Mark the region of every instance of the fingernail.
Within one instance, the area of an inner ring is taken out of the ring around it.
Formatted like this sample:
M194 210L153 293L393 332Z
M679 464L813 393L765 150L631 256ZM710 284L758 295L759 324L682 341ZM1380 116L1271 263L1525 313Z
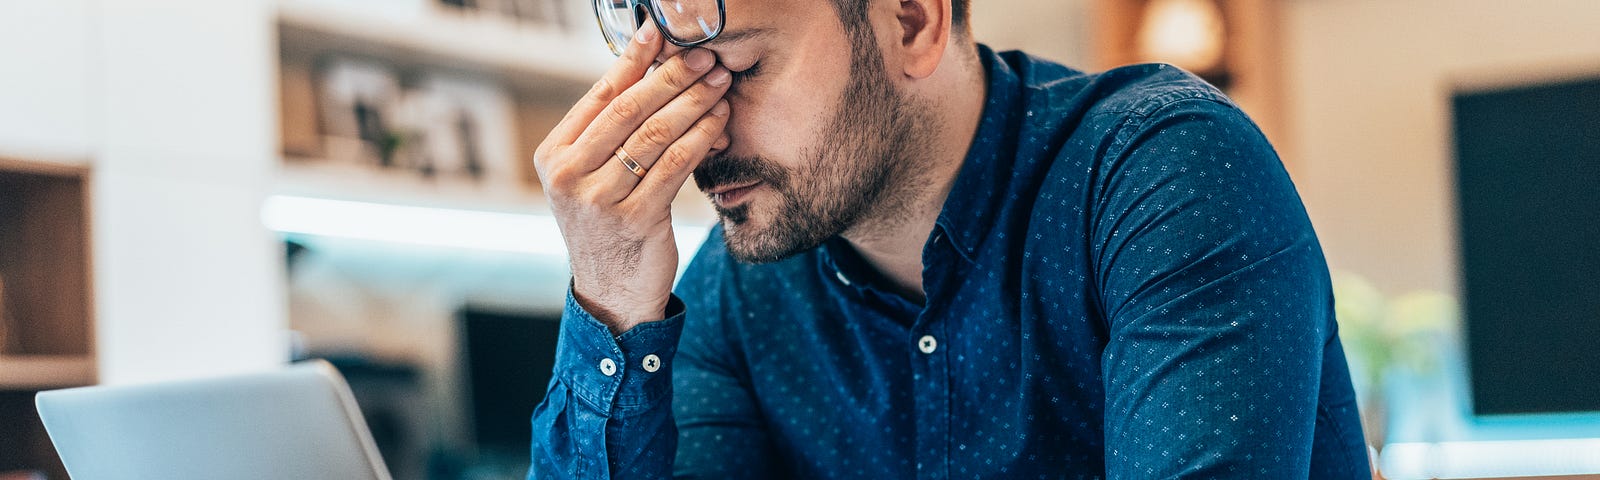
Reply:
M704 70L710 67L715 59L712 53L706 50L697 48L689 51L686 55L685 59L689 67L697 71Z
M726 68L718 67L708 74L705 79L708 84L714 87L720 87L728 84L731 78L731 74Z
M635 38L639 43L649 43L655 39L656 29L653 24L647 24L646 26L638 31Z
M727 115L729 109L727 101L725 99L720 101L712 108L712 114L719 117Z
M730 141L729 137L727 135L723 135L714 143L713 148L716 149L724 149L729 145Z

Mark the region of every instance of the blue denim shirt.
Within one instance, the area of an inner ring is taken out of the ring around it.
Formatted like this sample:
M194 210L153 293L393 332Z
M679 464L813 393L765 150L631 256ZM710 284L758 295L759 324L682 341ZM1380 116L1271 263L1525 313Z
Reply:
M731 260L716 228L680 281L666 320L642 325L616 338L568 296L554 379L534 416L533 478L1165 478L1369 478L1367 459L1346 362L1336 332L1328 270L1301 201L1271 146L1247 117L1216 89L1170 65L1139 65L1090 75L1017 52L996 53L980 46L989 86L982 121L923 253L925 305L902 298L840 238L781 262L751 266Z

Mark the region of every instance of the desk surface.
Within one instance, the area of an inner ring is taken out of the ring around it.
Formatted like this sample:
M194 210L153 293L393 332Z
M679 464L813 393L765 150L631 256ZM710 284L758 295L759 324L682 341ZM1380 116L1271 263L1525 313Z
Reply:
M1476 416L1472 414L1464 359L1459 348L1446 348L1442 354L1445 367L1430 375L1396 372L1388 379L1389 411L1387 442L1380 453L1378 463L1388 479L1522 478L1583 478L1600 480L1600 412L1538 415Z

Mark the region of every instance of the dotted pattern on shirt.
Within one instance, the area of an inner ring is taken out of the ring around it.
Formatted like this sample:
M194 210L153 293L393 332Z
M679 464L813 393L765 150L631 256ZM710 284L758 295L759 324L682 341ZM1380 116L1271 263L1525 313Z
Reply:
M1278 159L1257 129L1221 93L1173 67L1144 64L1090 76L1015 52L995 54L982 47L990 94L979 129L924 253L926 305L917 305L882 288L883 281L839 239L788 260L750 266L730 260L716 228L678 286L687 311L673 375L672 408L679 431L674 469L678 475L717 478L1365 478L1368 468L1346 367L1336 335L1326 266L1300 201ZM608 435L606 442L649 451L665 443Z
M1013 116L986 116L981 130L1005 133L980 136L968 159L926 253L928 304L925 310L873 286L876 279L840 241L777 265L741 265L727 259L714 235L684 297L706 296L714 307L721 332L698 331L692 317L684 336L719 335L743 354L726 369L742 380L741 403L776 447L771 460L795 478L982 478L1307 476L1314 434L1343 435L1344 465L1316 466L1335 475L1364 470L1364 450L1351 442L1356 420L1347 414L1318 428L1321 399L1350 404L1347 377L1320 378L1333 329L1325 267L1304 212L1277 158L1260 134L1224 97L1175 69L1159 66L1129 68L1090 78L1031 62L1018 72L1024 78L1060 75L1052 86L992 96L989 109L1013 109ZM681 418L729 399L679 394ZM935 355L919 354L913 343L929 332L940 340ZM1104 91L1099 103L1087 106L1063 99L1085 96ZM683 447L719 450L714 442L685 433L700 443Z

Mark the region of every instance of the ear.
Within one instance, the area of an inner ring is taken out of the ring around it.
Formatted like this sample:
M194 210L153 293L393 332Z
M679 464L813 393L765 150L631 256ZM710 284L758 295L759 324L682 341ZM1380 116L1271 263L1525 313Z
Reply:
M896 13L900 34L898 39L903 58L904 75L916 79L926 78L932 75L941 62L948 43L951 30L951 0L892 0L898 2Z

